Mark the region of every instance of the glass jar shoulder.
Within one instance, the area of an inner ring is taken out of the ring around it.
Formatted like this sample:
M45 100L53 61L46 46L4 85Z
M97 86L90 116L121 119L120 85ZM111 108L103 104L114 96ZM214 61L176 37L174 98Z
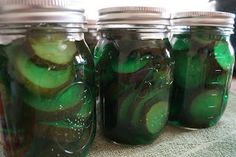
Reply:
M97 59L103 56L103 57L108 56L118 57L119 59L120 60L131 57L139 56L139 58L146 57L148 57L150 61L151 60L157 59L159 62L166 61L171 58L170 57L170 53L168 48L168 44L166 41L169 39L146 39L133 38L127 37L117 38L104 38L100 39L95 49L95 64L97 63L96 59Z

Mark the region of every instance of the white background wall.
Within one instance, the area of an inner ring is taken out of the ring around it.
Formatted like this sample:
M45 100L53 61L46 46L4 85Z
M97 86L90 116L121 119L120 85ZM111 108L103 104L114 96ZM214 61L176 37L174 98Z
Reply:
M138 5L147 6L160 7L164 7L168 9L173 12L176 11L183 11L190 10L194 11L201 10L213 10L208 2L208 0L78 0L82 7L84 7L88 16L88 18L92 19L96 19L98 17L97 10L101 8L107 7L118 6L140 6Z

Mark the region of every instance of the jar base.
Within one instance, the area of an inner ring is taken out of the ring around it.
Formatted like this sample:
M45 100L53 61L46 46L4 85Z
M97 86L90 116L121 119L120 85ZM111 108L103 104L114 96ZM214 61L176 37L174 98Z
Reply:
M215 126L216 124L212 126L204 127L193 127L187 126L182 123L175 121L169 121L168 124L172 126L186 130L194 131L198 130L205 129Z
M105 140L116 145L125 146L141 146L148 145L154 142L156 140L148 141L142 140L142 142L140 138L140 141L134 140L136 141L130 141L119 139L119 137L115 137L114 135L109 135L105 133L103 133L103 138L104 136ZM132 138L131 138L132 140L134 139Z

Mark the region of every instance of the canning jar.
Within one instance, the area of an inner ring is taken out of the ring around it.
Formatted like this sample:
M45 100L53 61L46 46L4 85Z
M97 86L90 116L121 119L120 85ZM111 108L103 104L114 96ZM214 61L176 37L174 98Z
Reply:
M171 41L170 41L173 50L172 54L175 61L173 90L170 108L170 122L176 125L189 128L204 128L213 126L218 122L226 108L234 63L234 53L230 41L230 36L233 32L234 15L229 13L219 12L181 12L173 15L173 24Z
M94 53L94 49L98 41L100 36L98 32L97 31L97 26L96 22L98 21L95 20L88 20L87 23L86 28L87 26L88 31L85 32L85 39L90 49L92 54Z
M236 0L223 0L225 1L217 0L213 0L211 1L214 5L214 9L218 11L221 11L228 12L232 13L236 15ZM235 33L231 35L231 42L235 52L236 52L236 28L234 28L234 32ZM233 76L236 76L236 63L234 66L234 72ZM234 27L236 26L236 17L235 20Z
M95 120L94 109L95 97L93 92L94 84L94 67L92 57L84 40L84 9L71 9L67 6L66 1L63 3L49 1L42 3L39 1L16 1L19 3L5 4L1 4L0 22L0 114L1 133L5 157L56 157L61 156L66 157L85 156L93 140L95 132Z
M103 134L109 139L115 142L134 145L145 144L151 143L159 136L160 132L164 127L168 118L169 108L169 95L172 82L172 66L173 62L171 61L170 54L167 48L167 43L169 20L169 14L160 8L144 7L113 7L99 10L99 30L101 33L101 37L95 49L94 60L99 83L99 87L101 116L101 126Z

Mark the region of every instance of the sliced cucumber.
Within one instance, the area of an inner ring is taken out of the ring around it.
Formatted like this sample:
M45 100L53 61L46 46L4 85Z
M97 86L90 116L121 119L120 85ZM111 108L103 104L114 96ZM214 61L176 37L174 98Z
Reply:
M61 66L69 64L73 59L77 51L75 43L76 42L70 41L67 39L66 35L57 33L53 34L52 33L50 34L44 34L44 36L32 36L28 38L27 39L25 46L26 50L30 52L34 55L41 60L42 63L47 62L47 63Z
M221 41L217 42L214 48L214 52L215 58L218 63L222 68L222 69L227 70L229 70L233 68L234 60L235 60L234 57L233 53L230 53L233 51L231 51L229 46L227 42L226 42Z
M222 92L218 90L207 90L207 91L200 93L192 102L190 110L190 116L192 120L193 121L199 125L212 125L216 123L221 115L222 108L223 98Z
M84 96L85 89L84 85L79 83L75 83L60 92L56 95L52 97L45 97L37 95L35 95L27 91L25 91L23 95L23 99L25 103L33 108L37 111L45 112L51 114L53 114L50 112L62 112L75 107L76 105L77 107L75 108L80 108L84 99L86 99L82 97Z
M140 102L135 106L137 107L133 107L132 112L132 114L130 111L130 113L132 116L131 121L134 126L138 126L139 122L143 119L142 118L143 111L145 107L146 106L150 104L152 105L161 100L164 100L166 98L167 100L164 101L168 101L168 97L169 96L165 94L168 94L165 89L157 89L159 88L152 90L148 91L148 92L141 100L140 98ZM168 103L167 106L168 108Z
M164 101L161 101L159 102L147 107L145 110L144 117L145 126L148 132L152 134L156 134L160 132L164 127L167 121L168 117L168 112L169 114L168 107L168 102Z
M19 80L28 90L33 92L36 93L44 95L52 95L56 93L70 82L73 76L73 69L72 65L68 66L66 69L60 70L53 70L35 65L23 52L17 52L15 56L15 63L12 63L15 71L15 79Z

